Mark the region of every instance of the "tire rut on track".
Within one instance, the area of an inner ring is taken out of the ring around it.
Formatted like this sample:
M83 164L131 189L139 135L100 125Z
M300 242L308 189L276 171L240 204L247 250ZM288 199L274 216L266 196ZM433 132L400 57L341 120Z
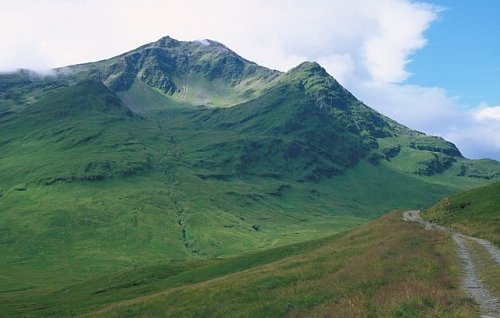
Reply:
M450 234L454 243L457 253L462 261L462 272L463 274L462 287L466 293L480 305L482 318L500 318L500 302L488 290L477 276L472 254L463 240L471 240L476 242L482 246L489 254L498 266L500 263L500 250L489 241L464 235L452 229L423 220L420 216L420 211L406 211L403 215L403 220L410 222L415 222L424 225L426 229L435 229L443 231Z

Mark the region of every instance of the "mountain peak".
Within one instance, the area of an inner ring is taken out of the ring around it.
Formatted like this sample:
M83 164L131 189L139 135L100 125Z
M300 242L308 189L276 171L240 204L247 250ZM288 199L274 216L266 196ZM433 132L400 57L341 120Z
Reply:
M207 51L215 50L219 51L224 51L236 55L238 54L236 53L223 44L219 42L209 39L202 39L191 41L181 41L173 38L167 35L154 42L144 45L133 51L139 51L144 49L151 48L173 49L178 48L185 52L196 50L201 48L202 50ZM239 58L243 59L242 57Z
M315 73L319 73L328 74L324 68L318 63L314 61L304 61L297 66L291 69L290 71L306 71Z
M295 67L289 70L286 74L290 77L297 79L301 79L305 80L309 78L315 78L316 80L323 79L335 86L341 86L320 64L314 61L304 61Z
M131 109L143 109L148 107L132 102L137 91L153 89L150 93L159 92L175 103L194 105L219 106L230 106L257 96L262 88L269 82L276 78L280 72L268 69L245 59L219 42L208 39L189 41L179 41L167 35L158 40L144 45L133 50L107 60L75 67L75 77L90 73L93 78L101 81L114 92L119 92L126 95L125 102Z
M283 81L297 86L306 92L306 94L313 98L321 108L345 108L358 100L341 85L319 64L317 62L305 61L290 70L283 75Z
M178 46L181 42L169 36L164 36L157 41L152 43L153 44L156 46L161 47L173 47Z

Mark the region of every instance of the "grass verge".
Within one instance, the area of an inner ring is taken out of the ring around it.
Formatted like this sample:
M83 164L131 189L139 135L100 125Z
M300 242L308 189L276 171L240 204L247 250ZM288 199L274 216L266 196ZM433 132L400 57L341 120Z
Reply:
M500 182L496 182L482 187L462 192L452 196L445 198L432 207L423 211L422 216L424 219L454 228L460 232L468 235L483 238L489 240L500 248L500 195Z
M474 241L465 239L465 241L472 255L477 275L481 281L490 292L494 298L499 299L500 297L500 266L492 259L490 255L485 249L485 248L478 243Z

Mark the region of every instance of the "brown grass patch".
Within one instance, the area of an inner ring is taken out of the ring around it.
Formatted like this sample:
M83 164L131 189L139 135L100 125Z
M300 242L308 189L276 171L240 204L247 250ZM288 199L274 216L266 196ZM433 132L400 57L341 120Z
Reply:
M275 317L281 316L296 317L472 317L475 313L475 307L458 288L459 277L456 273L457 260L450 240L444 233L424 230L420 225L403 222L399 213L391 213L370 224L349 232L308 252L254 268L201 283L181 287L138 299L113 305L92 314L96 316L117 317L149 317L155 316L188 317Z

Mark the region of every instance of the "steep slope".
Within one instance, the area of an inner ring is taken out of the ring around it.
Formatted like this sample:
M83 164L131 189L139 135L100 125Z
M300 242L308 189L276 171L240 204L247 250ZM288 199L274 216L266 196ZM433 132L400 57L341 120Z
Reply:
M167 36L126 53L106 60L56 69L49 73L42 75L27 70L6 74L0 74L0 113L9 109L16 110L23 106L32 104L45 96L48 92L72 85L86 79L101 81L114 92L119 93L122 100L132 110L140 113L162 108L176 106L208 105L215 106L231 106L259 95L280 73L260 66L241 57L220 43L209 40L186 42L178 41Z
M430 221L449 226L467 234L484 238L490 240L500 247L500 183L498 182L479 188L459 193L443 199L431 208L424 210L423 217Z
M138 112L144 112L163 107L167 104L194 105L229 106L254 97L270 82L280 73L260 66L241 57L220 43L209 40L186 42L178 41L169 37L165 37L155 42L147 44L132 51L108 60L100 62L69 67L65 71L71 73L70 77L80 77L85 76L100 80L114 92L118 92L128 107ZM144 99L148 99L152 102L144 108Z
M205 144L199 155L200 165L208 167L222 167L226 172L231 171L235 174L248 174L273 177L277 179L285 175L289 176L294 175L297 180L318 182L321 176L330 177L340 174L343 170L354 165L377 145L375 140L362 136L356 122L346 125L346 117L351 116L350 112L358 107L354 99L349 100L341 99L345 104L342 111L343 116L337 116L333 109L325 107L311 93L310 89L303 88L295 76L301 76L320 81L327 78L326 74L315 74L306 63L280 77L278 83L259 97L251 101L226 110L218 109L208 109L196 111L192 117L201 129L215 131L222 133L237 133L240 137L232 140L218 139L210 145ZM325 87L327 91L339 92L339 87ZM317 69L325 72L318 64L312 65ZM227 161L229 165L221 165Z
M101 83L90 81L85 81L75 86L67 88L50 95L45 99L22 111L0 119L2 134L2 172L4 185L10 187L4 182L9 180L12 187L16 182L25 182L35 181L49 184L59 181L98 180L114 175L130 175L146 167L148 163L147 153L141 152L141 145L128 131L139 126L141 120L122 104L120 100Z
M23 73L7 75L0 80L7 88L1 103L3 111L0 117L0 212L0 238L1 266L5 274L0 279L3 290L56 286L121 269L171 260L208 258L231 255L317 238L356 226L394 208L422 208L451 193L483 184L499 178L499 164L494 161L473 161L465 159L453 144L409 129L378 113L359 101L341 86L316 63L306 62L285 73L272 71L245 60L216 42L181 42L166 38L108 60L56 70L57 76L42 78ZM204 92L194 99L186 91Z

